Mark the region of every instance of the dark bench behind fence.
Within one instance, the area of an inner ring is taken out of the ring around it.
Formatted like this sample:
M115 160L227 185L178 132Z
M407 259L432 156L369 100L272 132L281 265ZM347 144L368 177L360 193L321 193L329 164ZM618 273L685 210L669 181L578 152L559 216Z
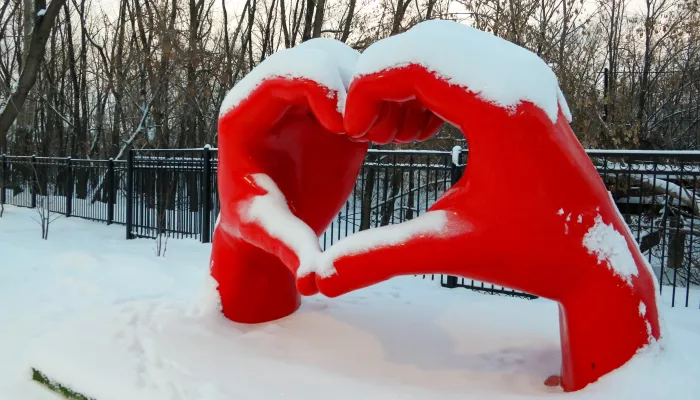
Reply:
M217 189L217 149L199 149L130 151L126 161L100 160L84 160L27 156L1 156L0 164L0 202L23 207L40 207L68 216L126 225L126 238L155 238L161 235L178 238L193 238L206 242L210 242L219 208ZM695 197L700 173L700 152L660 151L624 151L590 150L588 153L622 213L641 248L662 283L662 294L673 305L679 302L687 307L700 298L700 198ZM357 231L405 221L421 215L453 184L459 180L468 161L468 151L455 152L370 150L352 193L345 206L320 239L323 249ZM445 288L464 287L490 294L501 294L530 298L534 296L481 282L450 276L427 276L426 279L439 279ZM516 202L518 193L508 193L507 182L495 182ZM504 234L503 246L507 246L509 238Z

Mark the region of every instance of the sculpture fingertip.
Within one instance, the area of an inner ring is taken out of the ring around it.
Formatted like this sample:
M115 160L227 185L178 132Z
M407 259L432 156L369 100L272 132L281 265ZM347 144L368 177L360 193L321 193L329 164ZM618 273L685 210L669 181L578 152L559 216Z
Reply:
M303 296L312 296L318 294L319 290L316 284L316 277L313 272L297 278L296 286L299 293Z

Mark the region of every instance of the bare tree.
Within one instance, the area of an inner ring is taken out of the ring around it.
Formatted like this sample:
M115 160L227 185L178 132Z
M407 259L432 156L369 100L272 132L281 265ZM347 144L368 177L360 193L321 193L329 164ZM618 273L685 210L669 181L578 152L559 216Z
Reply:
M178 183L173 180L166 171L155 174L157 191L155 197L156 226L155 245L154 253L158 257L165 257L169 235L167 229L168 213L171 212L169 205L174 203L175 191Z
M666 41L677 39L682 34L678 27L686 20L691 10L679 1L673 0L645 0L645 13L642 17L644 29L644 50L638 100L636 120L636 127L648 147L656 147L653 139L650 135L648 120L649 112L647 102L651 87L666 70L675 57L668 57L666 62L654 63L659 51ZM655 76L651 76L653 64L655 64Z
M347 42L349 36L355 10L356 0L349 0L348 5L348 9L347 14L343 23L343 28L342 35L340 39L343 42Z
M34 194L36 201L35 209L36 217L30 217L41 226L41 236L43 240L48 240L50 226L54 221L63 215L53 212L51 208L55 207L55 197L51 195L53 191L52 183L47 175L47 171L44 170L40 172L39 166L35 163L31 163L30 168L32 176L30 183L30 187Z
M18 82L17 87L10 96L5 106L0 113L0 149L4 149L7 133L10 127L14 122L22 107L30 90L34 86L44 55L46 44L60 9L66 0L53 0L47 9L45 0L34 0L34 14L35 21L30 39L26 46L26 55Z

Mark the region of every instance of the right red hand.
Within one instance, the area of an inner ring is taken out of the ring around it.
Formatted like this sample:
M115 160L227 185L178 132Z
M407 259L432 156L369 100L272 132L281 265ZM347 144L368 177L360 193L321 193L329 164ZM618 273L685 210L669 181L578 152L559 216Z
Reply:
M357 233L340 241L321 255L316 283L322 294L333 297L400 275L425 274L451 274L489 282L554 300L560 303L563 359L562 384L566 390L577 390L623 364L640 349L660 337L660 331L654 277L617 210L597 172L569 126L561 108L554 121L537 105L524 100L511 110L492 104L469 88L457 85L416 63L354 78L349 91L345 120L346 133L352 138L384 143L427 139L437 128L440 120L450 121L463 132L469 143L469 159L464 176L423 215L403 224L383 227ZM426 40L438 43L446 38L438 36ZM415 48L405 45L404 50L409 53ZM469 71L470 65L461 65L462 70ZM553 102L558 94L552 89ZM371 54L371 47L361 57Z

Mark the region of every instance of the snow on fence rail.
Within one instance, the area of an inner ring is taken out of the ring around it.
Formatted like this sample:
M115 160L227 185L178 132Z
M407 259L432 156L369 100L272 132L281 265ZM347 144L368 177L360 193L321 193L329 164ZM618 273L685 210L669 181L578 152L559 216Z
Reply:
M127 160L82 160L66 158L22 156L0 156L0 202L27 207L48 204L52 212L99 221L126 225L127 237L155 238L160 235L195 238L207 243L211 238L219 208L217 189L217 148L129 151ZM673 290L673 299L688 305L692 287L700 284L700 152L586 150L614 198L642 250L662 283L662 290ZM361 230L410 220L427 211L461 176L468 161L468 151L369 150L355 187L346 204L319 240L325 249L344 237ZM488 284L450 277L440 277L443 286L469 288L489 293L525 295ZM518 202L517 193L509 198ZM501 183L507 193L507 183Z

